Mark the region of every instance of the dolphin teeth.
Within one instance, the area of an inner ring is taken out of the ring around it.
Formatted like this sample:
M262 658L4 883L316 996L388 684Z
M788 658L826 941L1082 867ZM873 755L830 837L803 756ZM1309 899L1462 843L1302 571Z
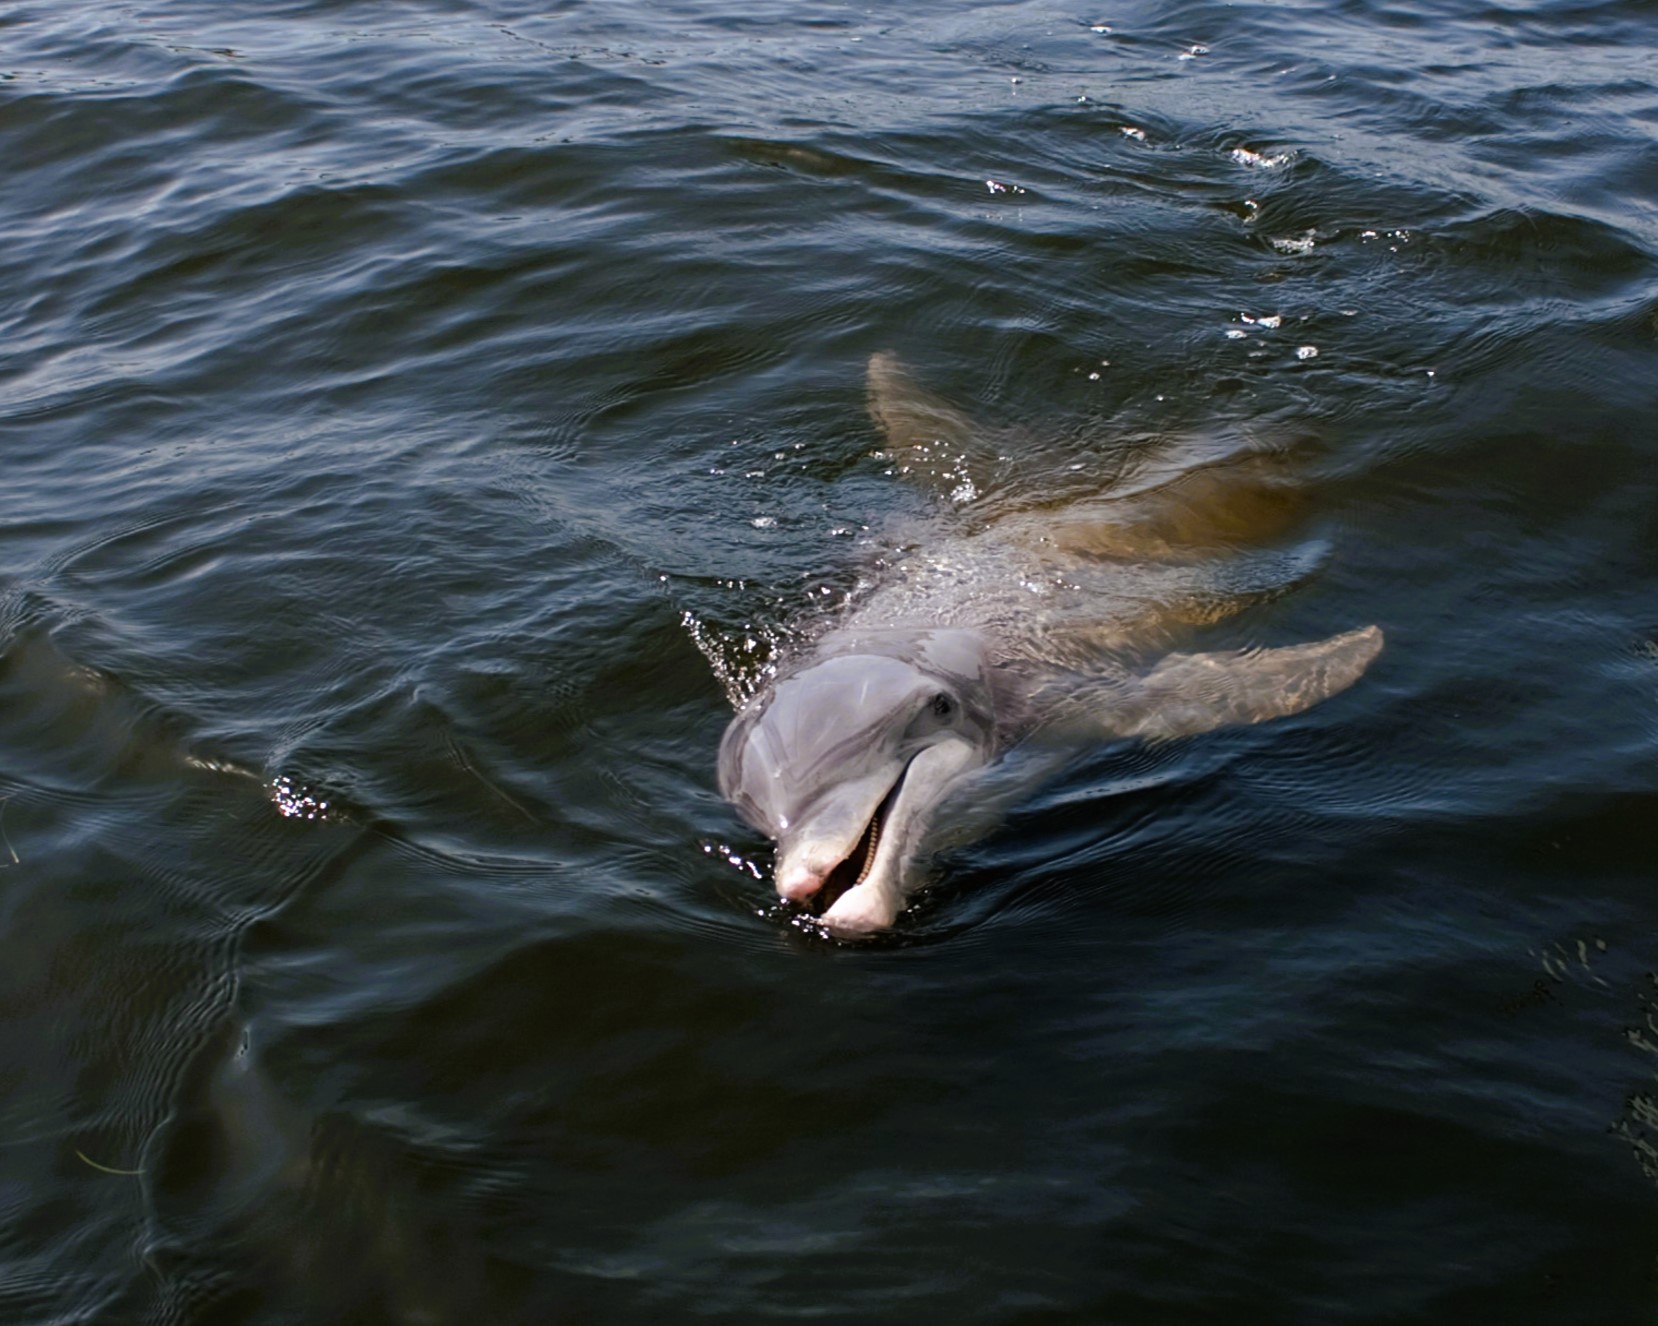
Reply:
M864 861L853 887L857 887L865 882L873 866L881 838L883 825L882 810L890 802L891 793L888 798L883 800L882 806L878 808L871 820L864 837L865 849Z
M909 768L906 763L873 814L863 840L865 853L864 860L853 887L863 884L868 877L874 865L885 827Z
M894 804L904 776L902 771L874 812L864 831L847 856L830 872L823 885L809 900L812 914L820 915L831 907L846 893L865 882L873 870L886 823ZM854 877L852 868L857 862L857 872Z

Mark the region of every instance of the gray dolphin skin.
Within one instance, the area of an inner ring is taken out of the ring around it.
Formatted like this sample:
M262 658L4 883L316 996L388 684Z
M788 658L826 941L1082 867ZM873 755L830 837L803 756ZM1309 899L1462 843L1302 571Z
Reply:
M869 407L893 470L934 494L938 513L801 648L779 660L768 682L743 704L724 736L719 755L719 788L748 822L776 841L776 892L811 912L834 938L857 939L890 928L940 852L989 831L1007 807L1082 745L1129 739L1161 741L1297 713L1353 685L1381 650L1383 633L1373 625L1308 644L1217 653L1170 652L1186 635L1283 589L1284 561L1270 546L1295 521L1300 491L1280 453L1251 444L1145 461L1101 491L1062 492L1054 479L1021 488L997 450L1001 440L916 384L891 353L868 364Z

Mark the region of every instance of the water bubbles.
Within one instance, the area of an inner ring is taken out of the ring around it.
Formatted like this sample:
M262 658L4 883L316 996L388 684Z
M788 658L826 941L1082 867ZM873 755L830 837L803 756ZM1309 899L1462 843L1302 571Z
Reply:
M216 757L186 752L183 756L183 761L188 766L205 772L236 777L258 779L258 774L236 762Z
M771 516L759 516L752 519L750 523L754 528L761 529L768 529L775 528L777 524L776 518Z
M1361 242L1369 242L1382 239L1397 241L1388 245L1389 251L1395 253L1399 251L1400 245L1410 243L1415 236L1407 229L1400 228L1383 232L1368 228L1360 233Z
M1282 328L1285 319L1283 314L1277 312L1258 316L1245 312L1240 312L1237 319L1242 325L1227 328L1224 333L1226 339L1235 341L1248 339L1250 328L1268 332ZM1297 359L1304 361L1317 357L1319 353L1318 347L1308 344L1297 347L1295 354ZM1257 358L1266 353L1262 348L1249 351L1250 357ZM1302 315L1299 320L1303 322L1307 320L1306 315Z
M1273 154L1267 154L1240 147L1231 149L1230 157L1235 163L1248 167L1260 169L1278 169L1290 163L1296 155L1292 152Z
M1283 315L1278 313L1263 315L1258 317L1245 312L1239 312L1238 317L1239 322L1250 327L1257 327L1268 330L1276 330L1282 325ZM1237 329L1233 329L1236 335L1229 332L1229 339L1236 339L1245 334Z
M1316 240L1316 230L1309 229L1297 237L1269 238L1270 245L1279 252L1291 256L1306 256L1314 251Z

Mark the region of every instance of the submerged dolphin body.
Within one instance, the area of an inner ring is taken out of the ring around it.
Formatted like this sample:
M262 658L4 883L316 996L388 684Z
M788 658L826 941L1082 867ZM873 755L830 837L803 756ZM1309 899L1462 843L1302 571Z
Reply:
M1076 499L1002 483L992 438L915 384L891 355L879 354L869 365L869 405L895 467L956 505L907 553L741 707L721 742L719 788L748 821L777 842L775 883L781 897L814 908L829 934L850 939L889 928L936 853L989 829L1005 805L1053 768L1054 752L1117 739L1163 740L1300 712L1354 683L1382 648L1382 633L1374 625L1306 645L1226 653L1170 653L1168 647L1190 628L1225 616L1272 589L1241 553L1280 532L1292 514L1294 491L1268 453L1255 449L1119 484Z

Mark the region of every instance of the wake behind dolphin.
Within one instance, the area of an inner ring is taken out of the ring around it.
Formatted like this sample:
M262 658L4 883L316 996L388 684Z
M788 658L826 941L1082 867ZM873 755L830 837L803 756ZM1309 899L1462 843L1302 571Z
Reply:
M1258 448L1120 480L1105 491L1071 497L1029 490L1007 474L993 436L917 385L892 355L878 353L868 364L868 405L895 471L930 488L940 502L925 539L796 653L780 660L769 682L744 703L722 738L719 788L747 820L776 841L775 884L781 897L819 912L822 927L838 938L858 938L890 927L938 853L992 827L1004 806L1052 768L1054 759L1026 759L1010 779L1005 756L1016 747L1054 752L1121 739L1166 740L1300 712L1354 684L1381 650L1383 634L1375 625L1290 647L1216 653L1169 652L1185 635L1244 607L1261 592L1235 570L1239 552L1279 535L1294 520L1297 494L1280 458Z

